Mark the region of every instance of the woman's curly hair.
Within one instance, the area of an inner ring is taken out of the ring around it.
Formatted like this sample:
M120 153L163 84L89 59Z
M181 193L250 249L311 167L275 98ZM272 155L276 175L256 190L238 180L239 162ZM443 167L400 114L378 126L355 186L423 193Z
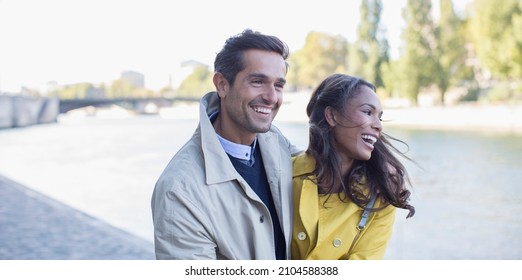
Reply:
M330 107L339 112L343 112L348 101L357 95L361 87L365 86L375 91L375 86L360 78L342 74L335 74L328 77L315 89L307 106L307 114L309 118L309 145L306 152L316 160L316 167L313 173L315 177L314 181L323 192L331 195L336 190L341 189L345 199L349 199L359 206L363 208L367 205L373 195L379 194L383 203L382 207L373 210L380 210L390 204L396 207L409 210L407 218L412 217L416 209L409 203L410 192L406 186L411 184L407 172L403 164L396 158L395 153L410 159L391 144L389 139L407 144L402 141L383 133L374 146L370 160L354 160L352 165L347 174L343 176L340 169L340 157L334 147L331 127L325 119L325 108Z

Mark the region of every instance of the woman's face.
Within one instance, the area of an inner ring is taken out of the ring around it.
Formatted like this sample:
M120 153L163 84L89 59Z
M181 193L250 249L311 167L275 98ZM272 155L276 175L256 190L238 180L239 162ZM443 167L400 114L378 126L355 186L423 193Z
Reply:
M333 131L334 145L340 154L343 164L350 164L354 160L369 160L374 147L375 142L380 138L382 129L380 117L381 118L383 111L379 99L373 90L366 86L360 86L357 91L354 97L349 100L345 107L345 112L339 112L330 107L326 111L326 118Z

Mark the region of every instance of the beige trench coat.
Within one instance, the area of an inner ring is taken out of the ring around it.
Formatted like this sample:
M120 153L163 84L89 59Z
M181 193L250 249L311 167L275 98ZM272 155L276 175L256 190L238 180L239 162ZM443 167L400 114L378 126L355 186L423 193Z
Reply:
M165 169L156 183L151 202L154 227L154 240L157 259L275 259L275 252L273 228L269 210L247 183L236 171L222 147L209 120L208 115L217 110L219 105L217 94L213 92L203 96L200 106L200 123L192 137L175 155ZM292 175L291 156L299 151L281 133L278 129L273 126L268 133L258 134L258 140L270 188L286 242L289 259L292 228Z

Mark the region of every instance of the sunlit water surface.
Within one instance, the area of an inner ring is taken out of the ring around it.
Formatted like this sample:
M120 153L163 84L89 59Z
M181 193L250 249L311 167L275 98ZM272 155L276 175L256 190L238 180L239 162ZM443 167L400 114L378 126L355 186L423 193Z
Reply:
M412 203L416 208L416 215L406 221L406 211L398 210L394 233L386 254L385 259L522 259L522 137L518 135L481 132L434 131L391 128L387 132L409 144L408 154L417 164L406 161L413 185ZM164 119L157 116L139 116L139 117L104 119L92 117L79 118L61 117L59 123L0 131L0 173L27 186L152 242L152 229L150 199L155 182L165 166L174 154L192 134L197 125L196 119ZM293 143L304 149L308 142L307 123L283 123L275 121L277 125ZM399 149L406 150L405 146L398 144Z

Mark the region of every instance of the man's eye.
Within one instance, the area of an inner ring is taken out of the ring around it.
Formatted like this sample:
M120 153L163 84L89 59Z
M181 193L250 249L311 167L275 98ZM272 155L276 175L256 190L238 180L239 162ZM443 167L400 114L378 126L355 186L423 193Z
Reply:
M284 88L285 84L283 83L277 83L276 85L275 83L275 87L282 89Z

